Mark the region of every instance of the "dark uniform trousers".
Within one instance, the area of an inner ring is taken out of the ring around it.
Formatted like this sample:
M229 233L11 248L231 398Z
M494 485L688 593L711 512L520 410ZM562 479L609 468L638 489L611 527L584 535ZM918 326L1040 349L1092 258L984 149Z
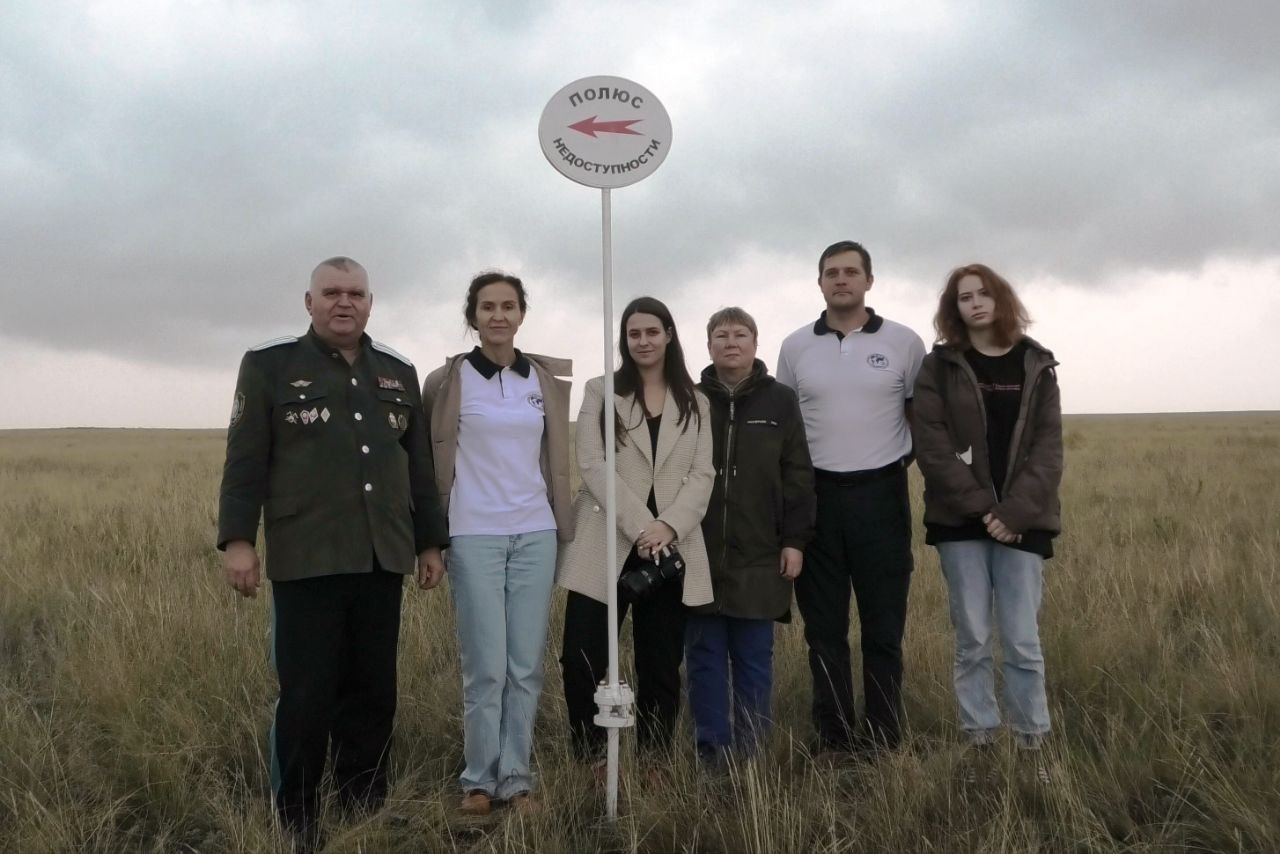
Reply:
M396 657L403 575L383 571L375 560L373 573L341 574L272 583L272 657L281 688L271 735L271 775L276 807L285 825L294 828L312 827L318 810L317 792L328 754L332 757L332 772L341 807L376 809L385 800L392 728L396 707Z
M300 338L286 337L252 348L242 359L230 424L219 505L218 548L237 541L256 542L260 526L265 530L265 568L272 587L272 655L281 688L270 746L273 793L282 820L293 831L310 835L327 753L331 754L339 798L349 806L377 806L386 797L388 753L396 702L396 654L403 575L413 572L415 557L427 548L448 546L448 534L432 466L431 442L414 367L402 357L363 334L355 360L349 361L311 328Z
M636 703L637 745L641 751L669 749L679 711L680 697L680 667L683 656L686 613L682 600L683 586L680 579L666 583L650 597L632 605ZM567 596L561 661L573 753L584 759L596 758L603 752L607 733L593 722L598 709L593 699L598 683L607 677L608 653L607 605L572 590ZM618 610L619 628L628 610L628 604L620 600Z
M813 683L813 720L821 748L847 750L862 746L896 747L901 739L902 644L912 564L909 496L905 466L895 464L884 469L843 474L816 471L817 518L815 536L806 549L804 571L796 581L796 598L804 623ZM866 724L865 732L857 732L849 641L851 589L859 614Z

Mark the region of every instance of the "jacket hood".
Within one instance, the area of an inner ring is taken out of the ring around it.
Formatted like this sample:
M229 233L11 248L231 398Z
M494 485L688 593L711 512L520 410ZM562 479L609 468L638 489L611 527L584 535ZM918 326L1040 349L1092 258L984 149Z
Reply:
M1024 335L1018 343L1025 343L1030 351L1036 354L1039 360L1052 365L1058 364L1051 351L1029 336ZM935 343L931 351L939 357L948 361L957 362L961 360L963 351L949 346L943 343Z
M731 391L738 397L748 394L758 388L775 382L774 378L768 374L767 367L763 361L757 358L753 362L751 373ZM707 365L701 373L699 387L710 398L727 400L730 395L730 388L723 383L717 376L714 365Z

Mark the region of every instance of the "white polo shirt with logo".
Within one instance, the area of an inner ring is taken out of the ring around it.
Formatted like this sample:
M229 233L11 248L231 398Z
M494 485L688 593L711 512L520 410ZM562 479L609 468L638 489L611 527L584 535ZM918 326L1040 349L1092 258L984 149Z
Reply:
M908 327L881 317L868 308L869 319L861 329L844 335L827 327L825 310L816 322L793 332L784 340L779 354L776 375L778 381L797 391L814 468L835 472L867 471L884 467L910 454L913 446L904 403L912 397L914 384L926 350L920 337Z
M513 535L557 528L540 463L545 420L542 394L538 377L528 360L517 351L516 361L509 367L500 367L486 358L477 346L462 362L459 372L461 398L454 481L449 501L449 535Z

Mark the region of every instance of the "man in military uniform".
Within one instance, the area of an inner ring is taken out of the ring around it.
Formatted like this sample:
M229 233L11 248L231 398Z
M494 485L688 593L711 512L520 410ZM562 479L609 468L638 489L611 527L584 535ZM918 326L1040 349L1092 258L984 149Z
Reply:
M265 518L266 573L272 584L272 657L281 689L271 733L271 776L276 808L285 826L298 834L314 833L319 784L328 752L342 805L377 809L385 797L390 741L396 702L396 661L403 576L416 572L420 588L436 587L444 571L441 554L449 538L435 486L429 435L415 369L407 359L364 334L372 301L365 269L349 258L325 260L315 269L304 301L312 323L304 336L280 338L252 348L242 359L233 405L220 498L218 548L223 550L226 581L243 596L253 597L261 583L256 543L260 512Z

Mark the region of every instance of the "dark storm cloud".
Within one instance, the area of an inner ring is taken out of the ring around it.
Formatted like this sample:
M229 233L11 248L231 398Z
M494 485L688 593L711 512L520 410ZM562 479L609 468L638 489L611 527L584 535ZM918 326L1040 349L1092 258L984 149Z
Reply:
M594 285L598 267L598 201L553 173L538 150L534 130L545 99L567 81L591 73L620 73L644 81L668 102L676 132L671 156L652 180L614 195L619 277L673 290L754 248L804 258L803 277L824 243L847 235L863 239L875 250L878 274L934 281L956 263L984 257L1022 275L1045 273L1091 285L1133 270L1193 269L1212 257L1273 257L1280 198L1280 68L1268 43L1280 27L1277 7L1263 3L1216 8L1187 4L995 4L942 10L935 25L900 27L832 5L808 13L709 5L703 14L673 10L511 13L500 3L346 13L323 4L223 8L209 20L143 31L41 3L15 10L0 33L0 91L7 111L0 125L0 217L6 242L8 299L0 335L146 358L198 362L219 348L306 324L299 305L307 273L317 259L340 251L367 262L378 297L455 310L458 273L511 258L568 287Z

